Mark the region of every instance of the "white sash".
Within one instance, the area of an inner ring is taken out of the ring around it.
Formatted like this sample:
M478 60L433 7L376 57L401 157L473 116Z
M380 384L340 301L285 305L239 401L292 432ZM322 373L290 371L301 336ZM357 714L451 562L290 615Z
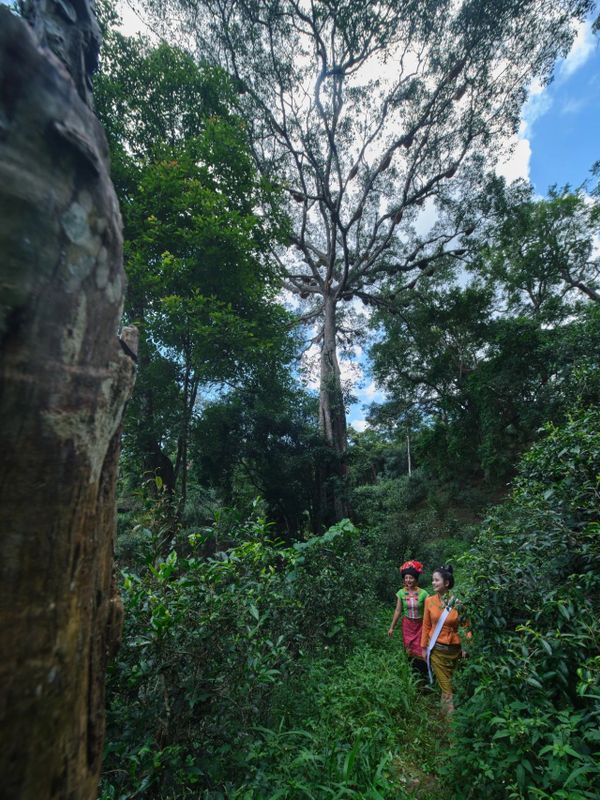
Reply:
M441 615L430 639L427 649L426 661L428 670L430 683L433 683L433 677L430 662L430 655L445 622L449 614L454 608L450 606L446 606Z

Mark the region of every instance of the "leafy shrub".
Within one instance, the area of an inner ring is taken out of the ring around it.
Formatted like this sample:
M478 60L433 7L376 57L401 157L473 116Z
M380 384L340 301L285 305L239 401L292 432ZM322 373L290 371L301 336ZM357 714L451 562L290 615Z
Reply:
M600 412L580 410L562 427L547 426L546 437L524 456L511 498L491 515L462 567L470 574L471 586L467 600L476 633L471 659L463 674L461 694L463 701L455 720L455 742L450 761L449 777L456 787L456 798L509 798L582 800L597 797L600 790L600 661L598 654L600 643L600 529L598 525L600 490Z
M152 548L144 570L124 573L123 594L126 611L124 643L109 676L109 724L102 798L163 797L187 791L214 790L245 774L249 729L268 720L271 696L279 684L297 668L299 654L348 641L350 628L364 623L370 614L368 566L357 530L346 519L324 534L286 549L270 539L270 525L258 515L236 531L237 546L208 558L198 555L211 531L190 536L191 555L182 558L174 551L157 564Z
M373 586L379 598L388 602L393 601L400 584L398 568L403 561L415 557L424 562L427 571L462 554L468 543L468 533L448 511L446 503L437 501L427 484L421 471L416 470L413 476L379 480L374 484L355 489L353 495L353 507L359 522L365 529L363 534L371 552L370 560ZM422 586L426 585L428 575L423 575Z
M247 751L247 778L233 796L245 800L330 798L334 800L377 800L407 797L402 791L403 779L398 775L397 764L401 756L405 765L424 762L424 752L437 738L431 736L432 720L415 715L418 691L408 661L398 642L388 640L384 633L389 619L386 613L377 617L375 630L380 634L376 640L362 634L343 663L327 658L311 659L300 675L293 678L275 692L273 697L274 715L271 727L251 731L251 744Z

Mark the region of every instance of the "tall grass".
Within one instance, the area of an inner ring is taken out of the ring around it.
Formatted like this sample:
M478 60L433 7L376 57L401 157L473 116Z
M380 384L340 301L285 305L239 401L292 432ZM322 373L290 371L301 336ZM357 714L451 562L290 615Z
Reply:
M313 800L353 798L367 800L399 800L410 797L428 798L435 789L435 781L427 772L439 757L441 723L436 712L437 702L424 693L405 656L399 639L389 641L386 636L389 613L383 610L342 661L326 657L311 660L299 678L280 687L274 698L271 726L253 729L244 754L247 779L231 793L220 795L238 800ZM211 795L209 800L217 800L217 795Z

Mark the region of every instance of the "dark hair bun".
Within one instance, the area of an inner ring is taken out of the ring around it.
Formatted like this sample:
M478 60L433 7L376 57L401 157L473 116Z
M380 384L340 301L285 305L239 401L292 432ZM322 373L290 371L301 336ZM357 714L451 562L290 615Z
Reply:
M438 572L447 583L449 588L453 588L454 585L453 568L451 565L444 565L438 568L433 572Z

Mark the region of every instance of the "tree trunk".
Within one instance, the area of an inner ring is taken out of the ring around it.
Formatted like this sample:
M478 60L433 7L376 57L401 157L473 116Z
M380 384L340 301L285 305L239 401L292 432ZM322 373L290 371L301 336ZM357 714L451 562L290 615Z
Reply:
M122 412L133 383L136 340L133 328L117 338L124 287L119 209L108 172L106 140L90 107L89 72L97 53L97 29L86 0L78 0L76 8L65 0L48 15L40 3L28 7L32 27L0 6L0 293L0 450L3 459L0 486L0 634L1 662L0 781L2 797L24 800L96 798L104 734L104 678L106 662L120 635L120 602L113 582L112 555L115 526L115 480Z
M194 375L192 367L189 363L190 359L186 355L186 366L184 376L183 399L183 409L175 469L175 480L179 482L178 516L183 514L187 500L188 472L188 459L190 428L197 396L199 384L198 378Z
M320 364L320 401L319 410L321 431L327 443L331 446L334 464L331 474L326 479L324 488L327 496L325 500L326 507L332 506L335 520L343 519L348 513L345 488L345 465L344 460L347 448L347 426L336 343L336 305L332 297L324 297L324 317Z
M147 480L146 485L150 487L150 491L155 498L158 494L158 490L155 478L159 478L166 492L168 497L173 497L175 493L175 473L173 465L170 459L166 456L161 447L151 433L142 440L143 452L143 465L144 475Z
M175 497L175 469L171 460L163 451L158 438L154 407L154 393L152 388L146 380L145 386L138 386L139 399L142 423L139 428L136 438L142 459L142 470L146 487L154 497L158 496L158 488L156 482L156 477L160 479L168 497ZM148 354L148 349L143 339L139 340L138 367L141 375L146 373L151 363ZM136 319L142 317L137 315Z

